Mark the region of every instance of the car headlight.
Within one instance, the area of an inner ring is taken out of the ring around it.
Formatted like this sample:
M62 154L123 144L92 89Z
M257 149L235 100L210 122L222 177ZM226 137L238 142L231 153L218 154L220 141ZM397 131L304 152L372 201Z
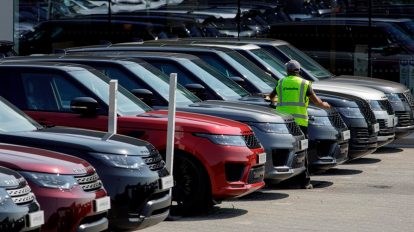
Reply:
M290 134L288 133L290 133L286 125L287 124L279 123L249 123L249 125L255 127L264 132L269 133Z
M193 135L200 137L206 138L210 140L212 142L216 144L228 146L246 146L246 143L243 137L239 135L224 135L210 134L196 133Z
M328 126L332 125L330 120L329 117L318 117L310 116L309 119L309 124L316 126Z
M369 103L371 107L372 110L375 111L385 111L385 109L383 109L379 101L374 100L370 100L372 101L369 101Z
M401 102L401 98L400 98L399 94L395 93L389 93L387 94L386 95L386 96L390 102Z
M0 205L5 204L3 203L7 203L5 202L11 199L11 198L8 194L6 190L2 188L0 188Z
M146 166L146 164L142 159L140 156L126 155L107 154L101 153L90 153L96 158L101 160L107 164L114 167L124 168L131 169L139 169L145 166Z
M35 183L36 185L47 188L52 188L68 190L72 189L74 186L78 185L78 184L74 177L70 175L50 174L43 173L29 172L20 172L25 178Z
M364 118L359 108L340 107L339 107L335 109L337 109L341 115L347 118Z

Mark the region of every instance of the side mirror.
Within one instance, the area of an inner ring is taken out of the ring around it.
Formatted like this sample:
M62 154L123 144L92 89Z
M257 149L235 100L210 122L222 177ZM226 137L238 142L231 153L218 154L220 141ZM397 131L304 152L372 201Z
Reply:
M98 110L99 110L99 106L98 102L94 99L89 97L76 97L78 98L74 98L71 102L71 106L70 107L73 112L83 115L88 116L92 116L96 115Z
M243 86L244 86L245 82L243 78L236 76L230 76L232 77L228 77L233 81L236 82L238 85Z
M194 94L203 100L205 100L206 96L205 89L205 87L200 84L188 84L184 87Z
M145 103L150 106L154 105L153 104L152 102L153 98L153 94L150 90L146 89L134 89L130 91L130 92Z

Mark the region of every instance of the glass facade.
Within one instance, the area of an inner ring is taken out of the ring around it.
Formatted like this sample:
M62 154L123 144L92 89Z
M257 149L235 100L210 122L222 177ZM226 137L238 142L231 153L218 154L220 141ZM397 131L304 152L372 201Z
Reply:
M305 53L307 57L297 57L308 66L309 71L318 79L325 78L335 75L349 75L370 76L400 82L414 89L414 24L412 20L414 11L414 1L385 1L373 0L369 1L349 0L258 0L254 1L242 0L85 0L45 0L41 1L25 0L15 0L15 50L22 55L37 53L50 53L70 47L127 42L195 37L246 37L282 39L294 46L281 46L281 52L289 53L297 49Z

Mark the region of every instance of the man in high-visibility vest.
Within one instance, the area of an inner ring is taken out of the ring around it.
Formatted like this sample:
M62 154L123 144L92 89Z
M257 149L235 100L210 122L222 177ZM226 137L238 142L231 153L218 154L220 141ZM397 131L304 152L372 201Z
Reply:
M311 85L311 82L301 78L300 75L300 64L295 60L291 60L285 64L287 73L286 77L279 80L277 86L271 93L269 97L274 102L276 98L275 97L277 94L277 103L276 110L282 112L290 114L294 117L296 123L300 126L306 137L308 133L308 119L307 108L310 100L316 105L326 109L332 107L327 102L323 102L314 92ZM312 188L308 169L307 158L306 160L306 170L303 176L298 176L301 182L301 186L304 188Z

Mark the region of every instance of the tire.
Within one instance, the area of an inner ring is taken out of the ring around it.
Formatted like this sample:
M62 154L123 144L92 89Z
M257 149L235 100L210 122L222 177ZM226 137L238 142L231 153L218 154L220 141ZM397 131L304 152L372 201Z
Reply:
M211 192L210 181L204 167L195 159L187 155L178 154L175 156L173 174L175 181L175 185L172 192L172 198L177 204L177 213L182 215L197 214L206 212L213 206Z

